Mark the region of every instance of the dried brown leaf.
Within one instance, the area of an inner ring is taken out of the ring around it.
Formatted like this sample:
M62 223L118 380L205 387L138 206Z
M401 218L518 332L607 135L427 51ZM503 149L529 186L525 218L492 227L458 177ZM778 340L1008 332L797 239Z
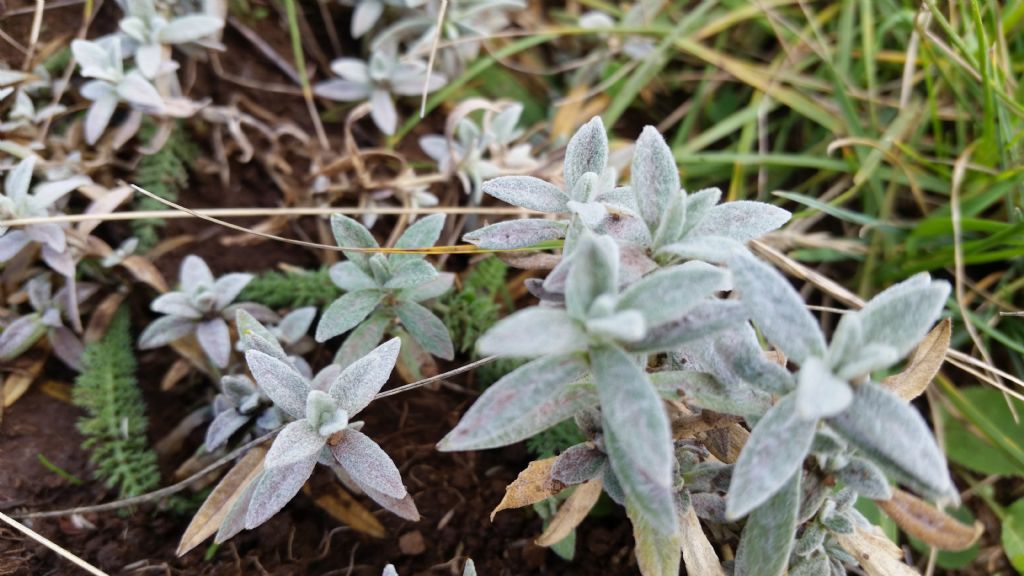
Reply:
M565 486L551 479L551 471L558 457L552 457L530 462L526 469L522 471L512 483L507 486L504 497L491 514L492 522L497 512L507 509L523 507L543 500L560 492Z
M148 259L144 257L136 255L130 255L123 259L121 265L131 273L134 278L152 287L161 293L167 292L169 288L165 279L154 264Z
M972 526L968 526L917 497L904 491L894 488L891 500L877 502L878 506L907 534L941 550L952 551L959 551L967 549L979 539L984 530L981 523L977 522Z
M733 424L723 428L713 429L703 434L704 443L710 452L723 463L735 463L750 434L741 424Z
M184 359L177 359L165 373L161 381L161 390L166 391L170 390L182 379L192 372L192 368L189 362Z
M232 468L210 494L195 515L183 535L176 552L179 558L216 533L228 512L243 492L245 487L262 473L264 458L268 449L258 446L253 448L241 459Z
M603 490L603 483L599 477L579 485L565 501L540 537L534 542L539 545L547 547L558 543L570 534L584 519L597 502Z
M682 555L687 575L692 576L725 576L721 563L714 549L700 525L700 521L693 506L689 506L687 512L679 514Z
M935 377L943 363L950 344L951 332L951 319L944 319L937 324L926 336L918 346L904 370L883 380L884 386L898 395L905 400L909 401L921 395Z
M381 539L387 537L387 530L373 514L340 485L335 485L333 490L318 496L314 499L314 503L335 519L359 532L375 538Z
M861 568L870 576L921 576L918 571L902 561L903 556L901 550L877 527L872 526L869 528L857 527L852 534L835 534L836 538L844 549L858 560Z
M14 362L11 372L3 383L2 402L4 408L8 408L21 398L40 374L49 354L43 348L37 346L29 352L23 355Z
M72 403L71 391L72 387L69 383L57 381L58 380L46 379L40 386L40 391L48 396L57 400L68 404Z
M125 300L126 293L118 291L107 295L93 311L84 335L83 341L87 344L96 342L106 334L109 325L122 302Z

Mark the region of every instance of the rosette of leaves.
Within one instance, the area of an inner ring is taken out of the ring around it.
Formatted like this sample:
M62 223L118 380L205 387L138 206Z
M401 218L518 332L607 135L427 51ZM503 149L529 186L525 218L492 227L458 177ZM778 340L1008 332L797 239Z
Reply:
M119 23L120 31L134 43L133 57L138 70L147 78L154 79L165 65L165 53L169 54L169 46L195 42L218 32L224 27L224 21L220 18L204 14L189 14L171 17L159 13L154 0L132 0L127 3L127 15Z
M532 156L532 148L528 143L514 144L523 132L517 126L524 107L520 104L513 104L490 116L491 108L485 108L483 128L467 116L456 122L453 140L441 135L433 134L421 137L419 143L424 152L436 162L441 173L456 175L465 193L469 195L471 204L479 205L482 197L482 183L486 179L510 172L524 172L534 169L538 163Z
M66 111L66 107L60 104L49 104L38 110L28 93L27 89L19 89L15 92L14 103L8 111L6 121L0 124L0 133L10 133L23 130L33 134L29 129L39 125Z
M400 342L398 337L387 341L344 369L336 364L328 365L311 379L302 373L269 331L244 310L239 310L237 319L238 329L246 348L246 361L257 384L290 421L279 433L265 457L262 473L246 487L221 524L216 541L222 542L242 530L259 526L279 511L294 497L309 478L318 462L326 464L388 510L406 519L417 520L419 515L394 462L374 441L360 431L362 423L351 420L370 403L390 376L399 352Z
M388 136L394 134L399 116L394 103L394 96L410 96L422 94L425 85L428 92L436 91L448 81L443 73L432 73L427 83L427 66L423 61L400 59L394 46L384 46L372 52L369 62L353 58L341 58L331 62L331 69L339 78L328 80L317 84L314 89L317 95L332 100L350 102L369 102L371 106L370 115L377 127Z
M87 144L94 145L106 129L119 103L124 102L145 113L160 114L164 109L164 101L157 89L137 68L125 73L121 47L121 39L115 36L109 36L96 41L77 39L71 45L75 60L81 66L81 76L94 79L85 83L80 89L82 96L92 101L85 118L85 136Z
M799 537L795 541L788 574L796 576L812 576L822 574L847 574L847 566L857 566L858 560L844 549L838 541L837 536L853 534L858 527L867 527L870 523L854 508L857 498L857 493L849 489L845 489L823 501L811 520L803 524Z
M447 329L441 319L420 303L445 294L455 281L451 273L440 273L420 254L369 254L364 252L344 251L348 260L332 266L330 275L335 284L346 292L325 309L316 329L315 340L321 342L350 331L334 359L344 367L374 348L387 333L400 327L425 351L437 357L450 360L454 357L454 347ZM395 248L404 249L425 248L435 245L444 225L445 215L437 214L419 220L408 228L395 243ZM374 249L380 247L372 234L358 221L336 213L331 219L332 230L339 247Z
M162 294L151 302L150 309L164 315L148 325L139 338L139 349L150 349L166 345L190 334L194 334L200 346L214 365L219 368L227 367L231 351L230 331L226 319L232 318L237 307L245 307L263 317L274 317L273 312L260 305L249 303L232 305L236 298L254 276L244 273L231 273L215 279L207 264L199 256L189 255L182 262L179 275L181 290Z
M506 28L509 23L507 12L526 8L526 0L448 0L444 21L441 31L441 41L451 44L437 54L437 67L452 79L461 74L467 64L479 56L481 42ZM429 54L437 29L437 23L442 4L441 0L428 0L424 3L408 10L375 37L371 48L375 51L388 44L406 44L408 54Z
M281 425L283 419L279 410L254 382L246 375L226 375L220 381L221 392L213 399L214 419L207 429L204 445L206 450L212 452L225 445L232 436L252 423L254 433L259 434L271 431Z
M605 451L628 508L660 534L676 534L677 521L674 509L672 439L665 410L657 390L645 370L647 354L671 350L687 340L698 338L737 321L735 304L710 298L723 285L724 271L699 261L657 271L620 291L618 244L611 237L583 234L566 282L565 309L537 306L521 310L501 320L477 342L482 355L536 358L493 384L463 417L458 426L438 444L445 451L490 448L518 442L571 416L576 411L594 404L600 405Z
M566 148L564 164L564 190L537 177L521 175L498 177L483 183L482 191L512 205L555 215L572 214L571 219L525 219L509 220L486 226L464 235L464 240L480 247L490 249L508 249L528 247L544 241L565 238L564 252L570 255L581 232L588 228L603 233L602 223L624 212L631 214L628 190L616 186L617 175L614 169L607 166L609 149L606 132L600 117L594 117L574 134Z
M781 396L757 421L735 465L727 499L726 515L731 521L750 514L737 557L738 573L781 574L786 567L796 524L803 464L808 454L837 463L836 476L848 478L852 490L871 498L884 499L889 495L886 476L928 497L954 502L959 499L942 453L922 416L902 399L871 379L873 373L890 368L914 349L940 315L949 292L948 282L931 280L927 274L919 274L878 294L859 311L843 314L829 344L798 294L780 273L746 253L732 257L728 263L747 312L768 341L800 367L780 388L768 390ZM769 525L774 537L768 545L764 533L748 527Z
M29 192L34 168L37 158L33 155L21 160L6 176L4 183L4 192L0 197L0 219L16 219L49 216L56 211L53 205L73 190L92 181L86 176L76 176L37 185ZM68 249L64 229L56 223L40 223L12 229L0 223L0 265L7 262L29 245L36 244L41 247L40 255L45 263L55 271L65 276L73 276L75 271L74 259Z
M81 370L82 342L74 332L64 324L65 317L70 320L70 310L77 310L78 304L96 292L97 286L90 284L76 283L73 290L66 285L53 294L51 281L48 275L40 275L29 280L26 285L26 290L33 312L15 319L0 332L0 361L10 361L19 356L33 346L45 335L57 356L67 365L76 370ZM71 303L72 293L76 301Z

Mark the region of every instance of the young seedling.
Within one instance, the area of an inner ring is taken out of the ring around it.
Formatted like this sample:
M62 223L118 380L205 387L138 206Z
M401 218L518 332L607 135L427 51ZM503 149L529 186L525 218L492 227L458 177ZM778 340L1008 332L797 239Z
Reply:
M290 422L279 432L265 458L262 473L244 488L244 492L228 513L219 530L216 541L221 543L243 529L255 528L277 513L298 493L318 462L329 466L342 478L356 486L388 510L404 518L417 520L418 513L394 463L378 445L360 431L363 423L351 420L369 404L390 376L399 352L400 342L398 338L391 339L345 368L335 364L328 365L311 379L302 373L269 331L244 310L239 310L237 320L238 329L245 347L246 361L258 386Z
M73 308L71 303L72 293L67 284L54 294L48 273L30 279L26 286L29 301L34 311L13 321L0 332L0 361L10 361L19 356L30 348L45 335L57 356L67 365L76 370L80 370L83 345L78 336L63 323L70 309L77 309L77 304L95 293L98 286L80 283L75 284L73 293L76 300Z
M166 345L190 334L194 334L200 346L214 365L220 368L227 367L232 347L229 328L226 319L232 318L236 309L246 307L264 317L274 317L273 312L261 306L250 303L232 305L237 296L253 278L252 274L232 273L216 279L206 264L199 256L189 255L182 262L180 272L180 290L163 294L150 303L151 310L165 315L152 322L140 335L138 345L140 349L150 349Z
M449 360L454 357L454 347L447 329L439 318L420 303L442 295L451 288L455 276L449 273L438 273L422 254L373 254L345 251L348 260L334 265L330 271L331 279L346 293L327 307L317 325L316 340L322 342L351 330L341 347L335 361L345 366L374 348L388 331L400 325L422 349L435 356ZM438 213L419 220L408 228L395 244L396 248L406 249L430 247L436 243L444 224L445 216ZM344 247L377 248L378 244L370 232L357 221L342 215L333 215L331 221L332 229L338 245Z

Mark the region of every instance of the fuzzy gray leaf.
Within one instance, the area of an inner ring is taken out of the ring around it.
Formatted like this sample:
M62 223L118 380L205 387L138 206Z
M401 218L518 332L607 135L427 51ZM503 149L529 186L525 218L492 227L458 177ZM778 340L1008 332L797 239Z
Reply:
M435 356L447 360L454 359L454 347L447 328L443 322L429 310L423 306L414 302L400 302L396 309L397 314L403 326L424 350Z
M625 290L618 299L617 310L637 310L642 314L651 328L677 320L720 288L725 276L722 270L706 263L694 261L670 268L659 270L643 278Z
M445 214L433 214L419 219L407 228L395 243L394 247L402 249L419 248L428 248L434 246L441 234L445 221ZM390 254L389 259L393 266L397 266L412 260L423 259L424 255L414 254Z
M530 176L503 176L485 182L482 188L483 192L512 205L547 213L563 213L568 211L567 205L568 197L556 186L538 178Z
M933 493L957 501L958 493L949 475L945 458L936 443L927 424L918 411L892 393L873 383L864 383L856 388L853 403L846 411L828 420L831 426L866 456L882 466L899 472Z
M874 500L889 500L892 496L892 488L883 471L869 460L857 457L852 457L847 465L835 472L836 478L845 486L853 490L859 495Z
M383 297L382 293L376 290L364 290L356 292L349 292L336 299L324 312L317 326L315 338L317 342L322 342L348 331L364 320L377 306Z
M404 519L415 522L420 520L420 516L411 495L407 493L403 498L395 498L378 491L370 486L360 486L366 495L386 509L396 515Z
M138 344L139 349L150 349L169 344L195 331L197 325L195 320L176 316L163 316L149 324L139 337Z
M375 312L352 331L345 339L335 356L334 363L344 368L366 355L379 344L392 320L391 316L382 312Z
M150 304L150 309L155 312L163 314L176 316L193 319L198 319L203 317L202 312L196 309L193 305L188 295L182 292L169 292L156 297Z
M752 201L733 201L712 206L688 234L695 236L723 236L743 244L779 228L791 218L791 212L770 204Z
M401 499L408 495L400 474L392 460L376 443L364 434L356 430L348 429L343 433L339 442L331 447L331 451L338 463L355 483L361 487L368 486L380 493L392 498Z
M418 302L434 299L448 292L454 283L455 277L454 273L444 272L439 272L432 280L420 285L400 291L398 295L399 300Z
M742 244L724 236L694 236L662 247L657 250L657 254L666 254L687 260L700 260L713 263L725 263L737 254L746 249Z
M238 308L235 315L238 334L244 350L257 350L284 362L288 362L288 356L272 333L245 309Z
M653 353L671 351L683 345L709 336L743 322L747 319L747 310L739 301L711 300L697 306L681 319L649 330L647 335L643 340L629 345L627 349L632 352Z
M586 318L594 301L600 296L606 294L615 294L618 289L619 249L615 240L607 236L597 236L587 231L582 237L574 253L566 282L566 307L570 316L579 319Z
M378 288L376 281L358 265L352 261L345 261L334 264L329 270L329 275L333 283L346 292L353 292Z
M796 471L789 477L783 479L779 491L761 506L752 512L744 528L737 551L735 570L736 576L781 576L785 574L794 541L800 498L800 472Z
M809 420L823 418L835 415L846 409L853 400L853 390L847 382L833 374L825 362L816 357L809 357L799 371L796 395L796 405L797 413L803 418Z
M505 357L524 357L528 358L549 355L559 355L584 350L586 343L586 335L577 323L571 319L564 310L552 308L532 307L516 312L500 320L477 341L477 350L484 355L495 355Z
M229 409L221 412L216 416L207 429L204 442L204 447L207 452L212 452L227 443L231 436L250 421L250 416L239 412L233 409Z
M653 126L645 126L635 145L631 169L631 187L636 198L641 216L651 229L655 228L670 204L672 196L680 193L680 178L673 154L663 137Z
M290 467L310 459L316 460L327 439L314 430L306 419L302 419L288 424L281 431L274 440L265 458L265 465L267 469L282 467Z
M568 486L579 484L586 482L596 477L602 472L607 461L607 457L593 446L588 443L583 443L572 446L563 451L556 461L551 471L551 479L558 481Z
M662 402L644 372L626 352L614 346L603 346L590 349L590 361L601 404L605 445L611 466L620 482L628 500L635 504L638 512L661 534L674 534L678 528L672 489L673 460L671 432Z
M681 391L685 394L687 402L702 408L722 413L747 417L751 416L758 417L766 413L772 407L772 398L770 394L761 390L754 388L742 381L734 381L728 384L705 374L682 372L689 375L684 379L679 379Z
M580 354L545 356L517 368L486 389L461 419L458 425L439 442L438 449L442 451L478 450L503 446L524 440L571 417L580 410L597 404L597 397L592 387L573 384L585 374L588 366L586 359Z
M523 248L535 245L541 242L563 238L567 234L568 225L565 221L559 220L533 219L516 219L509 220L486 226L464 235L463 240L484 249L508 249Z
M341 407L347 411L350 417L359 413L368 405L388 380L394 368L401 346L401 339L393 338L379 346L344 369L330 385L329 393Z
M739 254L730 260L729 267L733 273L735 286L740 292L741 300L747 308L749 314L768 340L788 357L802 365L809 356L823 357L826 349L825 341L817 322L804 305L802 298L783 276L773 268L747 254Z
M262 524L282 509L299 491L311 475L318 458L313 457L291 465L265 469L259 479L255 482L256 486L250 499L245 519L245 528L250 530Z
M385 283L384 287L390 290L398 290L411 288L422 285L434 279L438 274L435 268L428 262L420 257L415 259L402 261L394 270L392 277ZM401 254L395 254L394 256L398 256Z
M293 366L281 360L257 350L248 350L245 354L247 363L254 378L266 395L281 409L293 418L300 419L305 416L306 398L309 392L309 387L306 381Z
M749 323L745 322L705 338L682 345L673 355L677 361L685 361L688 369L708 373L727 386L751 386L779 396L792 390L794 385L792 375L783 367L766 357L756 333Z
M230 357L231 347L230 331L225 320L219 317L201 322L196 326L196 336L200 346L215 365L219 368L223 368L227 366Z
M573 136L567 146L564 161L564 177L567 190L573 190L582 175L588 173L602 174L607 163L608 155L608 141L604 125L600 117L596 116L581 127Z
M814 420L804 420L797 415L794 396L790 395L785 397L769 410L753 429L747 442L744 446L734 468L727 501L727 516L733 520L743 517L775 495L800 468L810 449L818 423Z
M369 230L356 220L340 214L333 214L331 218L331 229L339 247L376 248L380 247ZM346 251L345 256L365 270L368 271L368 262L369 254L360 252Z

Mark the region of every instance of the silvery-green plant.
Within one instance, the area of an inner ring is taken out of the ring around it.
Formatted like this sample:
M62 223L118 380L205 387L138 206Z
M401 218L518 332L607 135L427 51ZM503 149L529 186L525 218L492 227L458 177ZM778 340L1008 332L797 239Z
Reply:
M351 102L369 102L371 106L370 114L377 127L385 134L393 135L397 126L398 114L394 100L395 96L411 96L421 94L426 86L428 93L439 89L448 80L443 73L435 72L427 80L427 65L420 59L407 60L400 58L394 46L384 46L372 53L368 62L354 58L341 58L331 62L331 70L339 77L318 83L314 88L317 95L332 100Z
M509 23L508 12L525 9L526 0L449 0L441 32L441 41L453 44L438 51L437 66L440 71L453 78L461 74L467 64L476 59L479 54L481 42L506 28ZM407 54L423 57L430 53L437 30L437 22L442 2L438 0L427 0L424 4L405 10L398 19L375 36L371 49L377 50L388 44L398 44L407 46Z
M95 41L76 39L71 44L73 54L81 69L81 76L94 79L81 86L81 95L92 101L85 119L85 137L88 144L95 144L106 129L119 103L124 102L145 113L159 114L164 111L164 99L147 77L135 68L125 73L120 38L112 35Z
M165 315L148 325L139 338L138 345L140 349L150 349L166 345L190 334L194 334L201 348L216 367L222 368L228 365L232 346L229 327L226 320L232 318L239 307L247 308L263 317L274 317L273 313L268 309L253 303L233 304L238 295L253 278L252 274L240 273L231 273L215 279L207 264L198 256L189 255L182 262L179 275L180 290L166 293L153 300L150 305L151 310Z
M126 3L127 14L119 23L119 28L124 35L131 40L131 54L139 71L147 78L151 79L156 77L169 66L173 70L176 66L165 60L165 49L171 46L195 42L219 32L224 26L223 19L206 14L189 14L172 16L158 11L155 0L131 0Z
M300 371L270 332L243 309L237 315L238 330L246 348L245 357L251 373L263 392L290 422L279 432L265 458L263 471L257 479L250 483L224 519L216 538L216 542L222 542L242 530L255 528L277 513L295 496L311 475L318 462L328 466L346 482L353 484L386 509L406 519L417 520L419 515L394 462L374 441L360 431L363 423L351 420L370 403L389 378L399 353L399 338L390 339L344 369L340 365L330 364L311 378Z
M10 133L29 128L33 128L45 122L66 111L66 107L60 104L49 104L37 110L35 105L27 90L23 88L17 90L14 97L15 101L7 113L7 118L5 122L0 123L0 133Z
M28 156L17 164L6 176L4 183L4 192L0 197L0 218L9 219L44 217L56 212L54 204L75 189L92 181L86 176L76 176L37 185L29 192L37 157ZM64 230L58 223L40 223L12 229L0 223L0 264L7 262L29 245L34 244L41 246L41 257L50 268L65 276L73 276L75 271L74 259L68 248Z
M892 367L914 349L940 315L950 290L947 282L931 280L927 274L919 274L878 294L859 311L843 314L829 345L814 319L804 306L801 298L780 273L749 255L738 255L728 262L740 297L752 319L768 341L799 366L787 391L760 419L738 461L729 493L727 515L733 519L742 517L768 500L800 469L822 424L829 428L896 479L929 496L957 501L957 493L946 467L946 461L919 413L898 397L870 379L873 373Z
M327 307L320 319L315 336L319 343L352 330L338 351L335 361L345 366L364 355L379 343L386 333L400 326L424 350L437 357L450 360L454 357L454 347L447 329L442 321L421 303L445 294L453 285L454 277L451 273L440 273L420 254L370 254L363 252L345 251L347 260L331 266L330 276L336 285L347 292ZM444 214L435 214L419 220L410 226L395 243L395 248L406 249L430 247L436 244L445 222ZM354 248L379 248L378 243L369 230L356 220L337 214L331 217L332 231L339 246Z
M377 208L393 205L393 201L398 201L400 206L406 206L414 210L420 208L437 206L439 202L438 197L430 191L429 185L415 185L401 188L395 187L373 191L368 194L366 204L367 212L361 216L361 221L367 228L372 229L378 218ZM400 175L399 180L407 178L413 179L417 176L411 169L405 171ZM410 214L409 223L414 223L417 218L417 214Z
M266 327L290 354L297 355L305 354L313 349L314 343L308 335L309 330L316 318L317 311L316 307L309 306L293 310L274 322L269 322ZM236 350L243 351L243 343L240 339L236 344Z
M275 429L280 426L283 420L280 411L253 381L246 375L226 375L220 381L221 392L214 398L213 405L214 418L207 429L203 447L208 451L213 451L225 445L231 437L247 426L252 425L253 434L261 434Z
M713 299L712 295L723 287L726 274L719 268L698 261L654 272L621 290L619 245L610 237L583 232L565 284L565 309L537 306L521 310L500 321L477 342L482 355L536 358L492 385L439 445L440 450L464 450L494 447L519 441L572 415L554 408L586 408L595 398L585 399L579 383L587 379L596 391L596 403L600 406L604 445L611 468L622 490L623 500L661 534L675 534L677 525L673 492L673 443L666 414L656 386L646 372L646 355L666 351L737 321L734 304Z
M492 115L486 110L482 129L469 117L461 118L456 125L453 140L434 134L421 137L419 143L424 152L437 162L439 171L444 174L456 174L465 193L469 195L471 204L478 205L482 198L482 184L484 180L504 174L529 171L537 167L538 163L532 155L532 148L528 143L515 144L523 131L517 128L523 108L521 104L513 104Z
M26 290L33 312L16 318L0 331L0 362L5 362L15 359L34 345L45 335L55 354L68 366L76 370L80 370L83 344L74 331L66 326L64 322L65 318L71 320L69 311L76 310L79 303L95 293L97 286L90 284L77 283L72 290L66 284L54 294L49 274L44 274L33 278L26 283ZM75 297L75 303L69 300Z
M482 191L509 204L555 215L571 214L571 219L520 219L501 222L484 227L464 235L464 240L484 248L495 249L506 249L527 247L543 241L565 238L565 253L571 253L581 232L586 228L603 233L602 224L619 216L631 214L628 189L617 186L617 172L608 165L608 140L601 117L594 117L574 134L566 148L564 164L564 190L540 178L522 175L505 176L492 179L483 184Z

